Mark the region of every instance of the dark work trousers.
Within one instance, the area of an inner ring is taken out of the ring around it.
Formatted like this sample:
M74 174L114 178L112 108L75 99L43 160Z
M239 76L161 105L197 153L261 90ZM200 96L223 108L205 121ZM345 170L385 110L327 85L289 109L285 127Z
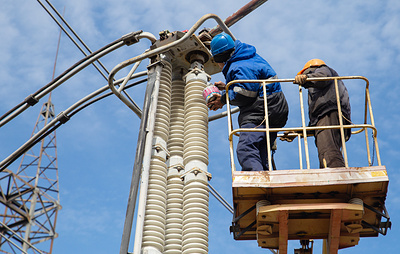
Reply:
M340 129L329 129L327 130L316 130L315 135L315 143L317 147L320 166L320 168L324 168L324 158L326 162L326 166L331 168L340 167L345 167L343 156L341 151L342 143L341 138ZM319 119L316 126L322 126L339 125L338 112L336 111L332 111Z
M267 149L266 132L241 132L240 134L239 141L237 147L237 154L238 160L242 168L242 171L263 171L268 170L268 162ZM270 132L270 140L271 148L274 143L277 137L277 132ZM257 126L256 124L248 123L241 126L240 128L253 128ZM265 125L261 125L256 128L265 128Z

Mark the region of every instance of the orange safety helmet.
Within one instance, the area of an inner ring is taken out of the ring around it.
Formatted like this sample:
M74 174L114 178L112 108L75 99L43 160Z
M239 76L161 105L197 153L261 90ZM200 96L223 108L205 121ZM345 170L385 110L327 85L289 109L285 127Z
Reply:
M302 74L305 70L311 67L318 67L324 65L326 65L325 62L319 59L313 59L309 60L304 66L303 68L300 72L299 71L297 75L298 75Z

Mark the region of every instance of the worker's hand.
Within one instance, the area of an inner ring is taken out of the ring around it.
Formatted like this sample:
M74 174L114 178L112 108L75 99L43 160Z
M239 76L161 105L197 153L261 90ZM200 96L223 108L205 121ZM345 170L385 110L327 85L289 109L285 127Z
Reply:
M287 131L282 134L284 135L280 137L280 140L283 141L291 142L297 137L297 133L293 131Z
M302 74L298 75L296 75L294 83L296 84L303 85L305 82L306 84L307 76L308 75Z
M223 103L221 101L221 94L215 94L214 97L217 98L213 100L208 103L207 106L211 110L215 111L222 108L223 107Z
M224 82L220 81L216 82L214 84L220 91L221 89L221 91L226 89L226 84Z

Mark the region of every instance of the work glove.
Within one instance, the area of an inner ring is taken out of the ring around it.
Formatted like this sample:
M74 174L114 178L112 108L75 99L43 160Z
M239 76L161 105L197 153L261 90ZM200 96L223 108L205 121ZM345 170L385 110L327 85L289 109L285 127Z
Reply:
M293 131L287 131L282 134L284 135L280 137L280 140L283 141L291 142L297 137L297 133Z
M224 82L220 81L216 82L213 84L221 91L225 90L226 88L226 84Z
M215 111L222 108L224 104L221 101L221 94L218 94L218 93L214 95L215 99L212 100L207 103L207 107L211 110Z
M296 75L294 83L296 84L303 85L305 82L306 84L307 75L303 74L299 74L301 75Z

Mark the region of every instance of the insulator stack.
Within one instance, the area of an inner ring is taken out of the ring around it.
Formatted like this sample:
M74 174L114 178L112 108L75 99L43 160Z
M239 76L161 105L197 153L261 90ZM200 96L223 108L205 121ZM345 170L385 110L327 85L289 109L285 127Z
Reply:
M184 197L183 206L183 222L182 253L208 253L208 190L207 185L208 145L208 111L202 93L207 84L208 76L201 70L197 68L193 68L193 70L186 75L185 100L184 139L184 150L183 157L185 168L184 184L185 184L183 193Z
M167 200L167 209L166 230L164 254L182 254L182 233L183 211L183 182L180 177L180 172L183 168L183 150L184 132L183 128L184 116L184 95L185 83L180 74L176 79L174 78L172 82L171 110L170 123L170 133L167 145L170 154L170 158L168 162Z
M161 73L160 82L160 86L157 105L156 118L155 125L154 136L157 136L161 138L166 142L167 142L169 135L170 122L171 102L171 97L172 75L172 67L169 62L165 61L163 70Z
M207 180L203 181L199 181L198 179L185 183L184 194L183 230L183 253L199 253L208 254L208 198L209 198L207 186Z
M202 95L203 90L208 82L201 79L201 76L207 76L203 71L202 75L196 75L189 73L187 77L188 82L185 91L185 107L184 130L184 153L183 157L185 166L189 161L198 160L208 165L208 110Z
M171 98L171 86L172 80L171 76L172 70L171 64L167 61L163 61L164 67L161 73L160 82L160 87L157 106L155 124L153 143L153 150L150 164L148 189L143 231L142 248L153 248L162 253L164 249L165 241L166 207L167 194L167 167L166 162L168 155L167 148L167 144L169 129L169 125Z
M168 180L167 195L167 217L166 224L165 247L164 254L175 254L182 253L182 224L183 218L182 214L183 212L183 207L182 203L183 199L183 183L179 176L179 172L175 169L171 169L170 171L175 171L170 174L171 175Z
M173 80L172 85L171 109L170 126L170 134L168 142L168 149L170 153L171 157L176 156L183 158L183 147L182 145L184 141L184 127L182 123L184 122L184 96L185 82L182 80Z

